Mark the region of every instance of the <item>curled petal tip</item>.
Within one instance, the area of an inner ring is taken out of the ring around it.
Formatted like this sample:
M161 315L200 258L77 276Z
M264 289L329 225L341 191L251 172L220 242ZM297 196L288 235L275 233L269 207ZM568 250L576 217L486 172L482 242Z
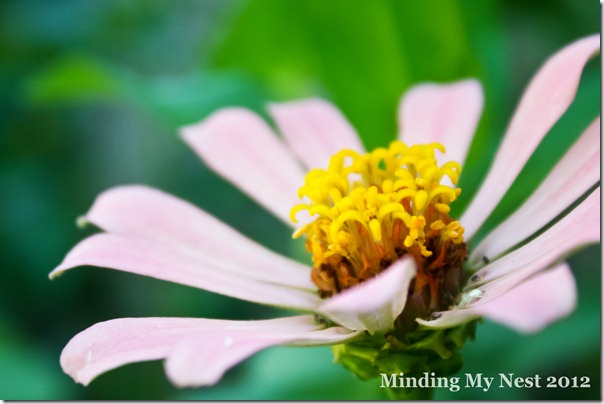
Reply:
M57 266L54 270L50 272L48 276L50 280L54 280L55 279L63 274L65 270L62 266L62 265Z
M91 223L85 215L81 215L83 216L79 216L76 220L76 226L81 229L83 229L90 225Z

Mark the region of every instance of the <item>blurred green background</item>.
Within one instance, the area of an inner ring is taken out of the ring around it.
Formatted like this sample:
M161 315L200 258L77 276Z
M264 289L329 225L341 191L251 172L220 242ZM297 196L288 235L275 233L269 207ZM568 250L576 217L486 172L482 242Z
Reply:
M593 0L546 0L535 2L516 0L329 1L155 0L3 0L0 4L0 253L3 262L0 289L0 399L384 399L378 381L362 382L332 362L330 349L270 348L231 370L215 388L177 390L166 380L160 362L130 365L105 374L84 389L61 372L58 359L62 348L73 335L96 322L119 317L148 316L185 316L240 319L276 317L280 311L182 286L99 268L78 269L51 283L46 276L72 246L92 231L76 229L75 218L87 210L98 193L117 184L146 183L192 201L256 240L281 253L300 257L301 244L292 242L287 228L235 189L209 172L177 136L177 127L200 120L223 105L243 105L263 114L265 103L316 95L335 101L359 131L367 148L384 145L396 134L395 112L400 95L414 83L476 77L485 85L485 111L462 178L463 197L456 209L460 209L478 186L523 89L533 73L550 54L575 39L599 31L600 4ZM476 340L464 346L465 372L493 375L514 372L520 376L590 376L591 389L529 389L437 391L436 399L600 399L600 247L594 245L569 259L578 282L579 306L572 316L535 335L523 335L486 321L479 327ZM599 59L588 64L574 105L548 136L488 224L493 225L519 204L600 110Z

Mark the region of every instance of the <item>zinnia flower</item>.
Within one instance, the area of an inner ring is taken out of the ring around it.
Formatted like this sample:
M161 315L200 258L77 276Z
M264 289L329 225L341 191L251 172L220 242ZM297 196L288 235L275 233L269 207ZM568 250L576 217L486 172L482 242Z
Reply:
M450 204L461 196L456 184L483 107L482 87L473 79L450 84L424 84L414 87L401 99L398 140L387 147L367 153L351 125L329 102L314 99L269 106L282 140L255 113L239 108L222 109L200 123L182 129L184 139L207 165L294 228L294 237L306 237L306 245L313 258L313 268L274 253L185 201L144 186L124 186L102 193L82 220L104 230L80 242L50 275L51 279L68 269L85 265L106 267L188 285L253 302L299 310L302 315L268 320L240 321L187 318L122 318L99 323L76 335L62 351L61 364L65 372L84 385L102 373L127 363L163 359L168 377L177 386L214 385L228 369L261 349L277 345L303 346L334 345L335 359L364 379L377 376L382 371L438 370L438 362L456 359L455 351L472 332L476 319L485 317L525 332L534 332L571 312L576 304L576 288L569 266L561 260L583 245L599 242L599 117L588 127L524 204L475 246L473 237L489 216L542 139L573 101L584 65L600 48L597 34L571 44L550 58L531 81L519 104L483 184L459 220L449 217Z

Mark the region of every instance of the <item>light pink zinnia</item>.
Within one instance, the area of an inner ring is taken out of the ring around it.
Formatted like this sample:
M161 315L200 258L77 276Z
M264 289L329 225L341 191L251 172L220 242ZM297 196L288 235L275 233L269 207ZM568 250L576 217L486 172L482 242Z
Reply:
M168 378L177 386L214 385L226 370L258 351L274 345L310 346L339 344L367 334L388 332L407 303L408 289L417 272L415 260L403 257L372 278L325 299L319 297L307 266L268 250L185 201L144 186L124 186L101 193L83 220L105 230L76 245L49 277L54 278L66 270L83 265L106 267L184 284L249 301L298 310L306 314L284 318L254 321L238 321L189 318L122 318L99 323L76 335L62 351L61 366L75 381L85 385L102 373L131 362L164 359ZM452 307L416 321L430 328L449 328L483 316L525 332L534 332L571 312L576 304L576 288L570 269L562 259L583 245L599 242L600 192L599 185L599 119L594 120L526 202L471 250L466 268L474 273ZM300 203L297 193L309 168L326 168L331 156L343 149L366 153L354 129L336 108L321 99L271 105L269 111L284 139L279 138L255 113L239 108L222 109L200 123L182 129L184 139L209 167L244 191L290 226L290 209ZM481 188L458 221L465 227L465 240L470 240L497 205L544 136L573 101L585 63L599 51L599 34L571 43L548 60L532 80L522 98ZM480 84L472 79L450 84L422 84L411 89L402 99L399 112L399 139L408 144L439 142L447 148L447 158L463 164L482 110L483 98ZM538 236L530 238L584 196L580 203ZM315 314L330 321L315 321Z

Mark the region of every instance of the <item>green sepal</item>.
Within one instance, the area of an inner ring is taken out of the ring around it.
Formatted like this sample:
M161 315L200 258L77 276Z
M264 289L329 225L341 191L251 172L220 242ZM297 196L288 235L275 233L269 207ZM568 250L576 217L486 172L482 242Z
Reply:
M473 321L453 328L443 329L432 329L421 327L412 332L402 333L395 331L381 335L366 335L362 338L343 344L333 346L334 362L339 363L363 380L369 380L379 377L383 373L389 375L403 373L407 376L421 377L424 372L434 372L436 376L446 376L453 375L462 368L462 358L458 351L468 338L474 339L477 321ZM388 388L393 399L423 399L430 398L433 389Z
M347 369L353 372L358 377L363 380L369 380L378 377L379 373L373 364L376 360L380 352L375 348L368 346L364 346L364 343L368 341L364 339L357 344L340 344L332 347L332 351L334 355L334 362L342 364Z

